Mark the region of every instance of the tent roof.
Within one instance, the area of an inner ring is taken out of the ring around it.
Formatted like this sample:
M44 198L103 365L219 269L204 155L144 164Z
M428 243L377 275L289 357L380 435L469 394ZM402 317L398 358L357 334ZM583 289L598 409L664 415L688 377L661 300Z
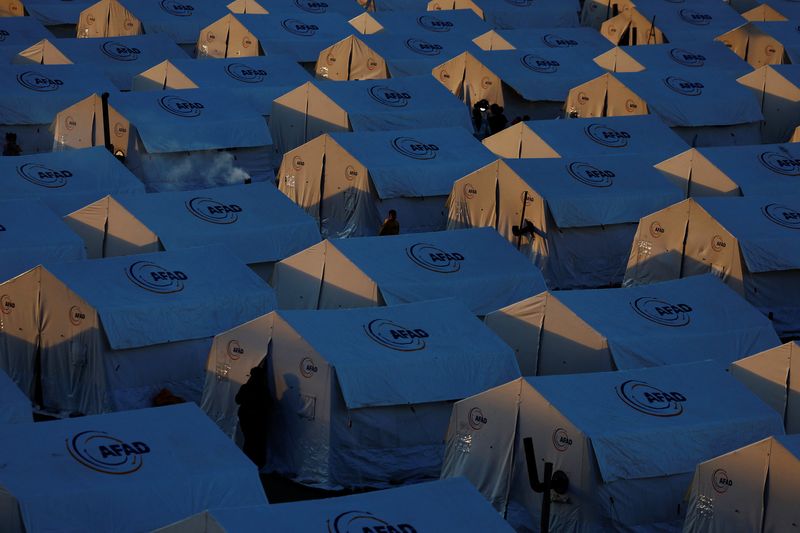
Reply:
M417 130L335 133L330 136L349 153L367 167L371 179L380 198L413 197L448 195L452 188L454 181L494 160L494 156L472 135L462 128L434 128Z
M108 102L134 125L148 153L162 153L186 151L268 146L273 143L264 117L248 103L235 98L229 98L225 90L184 89L158 92L133 92L116 94Z
M52 39L53 35L33 16L17 16L13 17L0 17L0 46L8 46L22 48L33 44L43 39Z
M411 27L408 32L381 32L370 35L364 35L360 37L364 43L381 55L386 62L393 77L420 75L429 75L433 68L464 52L465 48L477 48L472 44L470 35L445 32L435 33L426 31L419 27Z
M276 306L273 290L245 265L233 256L228 248L218 245L146 254L45 265L46 269L98 311L104 330L112 349L123 349L191 339L210 337L272 310Z
M593 28L583 27L550 27L546 28L526 28L497 30L498 34L518 49L563 48L568 48L581 50L583 54L599 54L613 48L613 44Z
M257 0L259 4L271 13L276 12L297 12L306 15L319 15L324 16L329 13L337 13L346 16L353 17L363 12L363 8L356 2L340 2L342 1L329 2L313 0Z
M543 197L556 223L560 228L583 227L638 222L640 218L684 199L682 192L666 178L662 172L654 168L649 157L641 154L626 154L621 156L602 156L543 159L509 159L504 162L537 193Z
M748 269L751 273L800 269L800 195L789 195L730 197L711 197L694 199L697 203L736 238Z
M471 39L488 31L492 28L471 10L467 9L453 10L444 10L436 12L425 11L422 3L423 9L411 11L380 11L370 15L382 25L386 33L401 35L407 35L416 34L420 36L427 35L434 39L440 34L453 35L459 35Z
M525 257L513 248L495 229L489 227L451 231L331 240L332 244L376 283L387 305L392 305L444 297L455 297L461 300L476 314L485 314L511 303L546 290L545 282L540 271Z
M800 145L792 143L741 146L725 146L697 148L698 152L739 186L743 195L748 196L758 195L771 196L785 194L792 195L797 194L797 179L800 174Z
M229 13L225 3L214 0L163 0L159 2L144 2L137 0L117 0L128 10L141 21L143 29L145 34L161 33L165 34L174 42L178 44L194 44L197 40L201 30L216 20Z
M0 93L4 96L0 101L0 124L49 124L59 111L94 92L116 92L114 85L103 75L77 65L5 65L4 74L0 79Z
M712 40L717 36L741 25L747 23L745 19L727 4L716 0L694 0L690 3L665 1L661 0L635 0L635 9L650 21L655 17L656 27L662 31L670 42L680 42L687 43Z
M115 197L124 207L158 236L165 249L169 250L213 244L226 244L245 264L280 260L319 242L320 238L316 221L269 183L254 183L245 185L235 185L195 191L167 192Z
M725 44L715 41L700 41L695 39L672 41L668 44L662 44L643 46L627 46L618 48L616 52L626 54L646 68L658 71L672 71L685 67L684 77L694 75L694 72L723 72L736 77L744 75L753 71L753 67L730 50Z
M462 302L446 299L385 307L311 311L282 311L278 313L335 369L346 406L350 409L379 406L416 404L462 399L519 377L519 368L513 351L478 320ZM425 337L407 338L408 331Z
M794 434L792 435L780 435L775 437L776 440L793 455L800 461L800 434Z
M516 0L473 0L474 4L483 11L483 17L493 27L499 29L539 27L545 26L566 27L579 26L578 15L580 8L578 0L540 0L536 1ZM435 10L442 9L436 1L430 1L428 9ZM455 3L451 0L440 0L445 8L450 7Z
M80 237L70 230L61 218L37 199L33 198L0 201L0 253L3 258L0 262L0 283L32 268L43 262L49 261L56 262L76 260L85 258L84 244Z
M796 87L800 87L800 65L796 64L774 64L768 66Z
M61 216L65 215L111 193L145 193L145 186L104 147L93 147L85 149L27 155L15 157L0 157L0 195L4 198L38 198Z
M312 15L310 13L301 15L296 12L278 12L268 15L259 15L237 14L233 16L246 27L259 41L266 55L284 55L300 62L315 62L323 49L355 32L344 17L334 12Z
M7 424L25 422L32 422L32 404L28 397L24 394L4 371L0 368L0 424Z
M663 69L630 73L614 73L613 76L645 100L650 111L658 114L669 127L681 126L686 127L727 125L757 122L763 120L758 100L751 90L739 84L731 77L719 75L711 71L699 72L691 76L687 75L686 70L676 68L670 71Z
M708 358L718 359L729 363L741 357L777 346L780 342L768 319L739 295L710 274L620 289L601 289L552 292L554 297L607 339L612 357L617 368L626 369L696 361Z
M4 458L0 476L0 484L18 501L25 528L29 531L64 530L82 530L89 524L98 530L110 531L121 528L144 531L170 523L208 507L266 504L255 467L195 404L185 404L58 420L47 423L17 424L12 431L0 431L0 451ZM108 456L118 450L120 456Z
M770 435L784 433L781 417L750 392L721 366L710 361L690 364L610 372L525 378L530 385L590 439L602 478L607 483L618 480L648 478L693 472L697 463L730 451Z
M77 24L81 12L88 7L96 3L97 0L73 0L69 1L57 0L24 0L23 4L25 9L30 15L41 23L47 26L66 25L73 25Z

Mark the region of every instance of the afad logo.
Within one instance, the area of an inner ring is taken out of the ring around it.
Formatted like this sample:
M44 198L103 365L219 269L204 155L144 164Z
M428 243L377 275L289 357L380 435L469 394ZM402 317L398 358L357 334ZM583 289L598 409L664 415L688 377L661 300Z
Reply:
M546 59L534 54L525 54L520 60L523 65L534 72L548 74L557 72L560 65L558 61Z
M8 315L12 313L16 306L14 302L9 295L5 294L0 297L0 314Z
M670 76L663 79L663 83L669 88L679 94L686 96L701 96L704 85L698 82L691 82L679 77L674 76Z
M294 4L300 9L310 13L317 14L321 14L326 13L329 6L326 2L318 2L306 0L294 0Z
M511 6L520 7L528 7L532 5L533 4L533 0L506 0L507 3L513 5Z
M488 420L483 414L481 408L475 407L469 411L468 416L468 422L471 428L475 430L480 430L483 426L487 424Z
M629 380L615 388L618 396L624 403L636 410L648 415L662 417L671 417L681 415L683 411L683 403L687 399L683 394L676 392L666 392L642 381L634 380Z
M143 456L151 452L150 448L145 442L137 441L128 443L102 431L84 431L65 441L67 451L77 462L90 469L100 473L118 475L131 474L141 469L143 462Z
M139 48L129 47L121 43L113 41L107 41L100 45L101 52L110 58L119 61L136 61L142 52Z
M173 16L185 17L192 16L194 9L193 5L183 2L179 2L175 0L161 0L160 5L161 9Z
M672 60L681 65L689 67L703 67L707 58L703 55L690 52L684 49L676 48L670 49L669 55Z
M552 48L565 48L578 46L579 42L573 39L564 38L554 34L547 34L543 36L542 40L545 45Z
M466 183L462 188L464 196L468 201L472 199L479 193L476 187L470 183Z
M181 97L173 95L170 95L159 98L158 102L159 106L166 111L176 116L187 118L191 118L198 117L204 108L203 104L196 102L192 102Z
M299 366L299 370L301 374L304 378L310 378L318 372L319 368L310 357L304 357L300 362Z
M665 234L665 230L659 221L655 221L649 225L649 231L650 235L654 238L659 238Z
M434 272L446 274L458 272L460 270L461 262L466 259L462 254L455 252L446 252L431 244L427 243L416 243L406 249L406 255L416 264L421 267Z
M690 9L681 9L679 12L680 17L685 21L691 24L701 26L709 25L714 18L710 15L703 13Z
M565 451L573 444L573 440L569 436L567 432L564 428L557 428L552 435L552 441L553 445L556 450L561 452Z
M727 248L727 244L723 238L719 235L714 235L711 240L711 248L716 252L720 252Z
M239 205L233 204L225 204L211 198L203 197L195 197L184 203L189 213L198 218L206 222L217 224L231 224L237 222L242 209Z
M431 15L424 15L417 18L417 24L427 30L434 32L449 32L454 28L454 24L452 22L443 20Z
M627 131L619 131L601 124L591 124L583 129L587 137L596 143L611 148L623 148L627 146L631 136Z
M412 97L409 92L397 91L395 90L383 85L376 85L371 87L368 91L369 96L375 101L385 106L398 108L407 106L408 102Z
M10 33L6 30L0 29L0 42L4 42L10 35Z
M183 271L171 271L149 261L138 261L131 264L125 271L126 275L131 282L140 287L146 290L157 293L164 294L179 292L184 289L184 281L188 280L188 276Z
M33 71L26 71L17 75L16 78L20 85L30 90L38 92L49 92L57 90L63 85L63 81L59 79L50 78L40 73Z
M406 48L418 54L429 56L438 56L443 48L441 45L429 42L421 39L412 38L406 40L405 43Z
M430 335L423 329L413 329L407 328L387 319L374 319L363 327L366 334L369 338L375 342L391 349L408 352L421 350L426 347L426 343L425 339Z
M225 67L225 73L230 77L238 81L245 83L261 83L268 74L266 70L253 68L243 63L231 63Z
M723 469L716 469L712 474L712 487L717 493L722 494L726 492L733 484L733 482L728 475L728 473Z
M34 163L27 163L17 167L17 172L20 177L38 186L49 188L59 188L67 185L67 180L74 175L69 170L55 170L40 164Z
M600 169L587 163L579 162L574 162L567 165L567 170L572 177L583 184L594 187L603 188L613 185L613 179L616 175L613 171Z
M770 203L761 208L763 214L771 221L781 226L791 229L800 229L800 211L775 203Z
M759 162L768 169L773 172L788 176L796 176L800 175L800 159L792 158L778 152L762 152L758 157Z
M85 314L80 307L76 306L72 306L69 311L69 315L68 315L70 323L74 326L79 326L86 318Z
M661 299L652 297L640 297L631 302L630 305L637 314L643 318L663 326L676 327L682 327L688 325L691 319L690 313L694 310L692 307L684 303L676 304L672 304Z
M311 24L306 24L299 20L295 19L286 19L281 22L282 27L287 31L295 35L303 37L309 37L315 35L319 28L318 26Z
M417 533L417 529L412 525L405 523L401 523L393 524L376 516L372 513L365 511L354 510L341 513L332 520L326 520L328 533Z
M241 356L245 354L245 351L237 340L232 340L227 344L226 351L229 358L234 361L239 360Z
M412 137L401 136L395 138L390 142L393 149L404 156L419 160L428 160L436 158L439 148L436 144L424 143Z

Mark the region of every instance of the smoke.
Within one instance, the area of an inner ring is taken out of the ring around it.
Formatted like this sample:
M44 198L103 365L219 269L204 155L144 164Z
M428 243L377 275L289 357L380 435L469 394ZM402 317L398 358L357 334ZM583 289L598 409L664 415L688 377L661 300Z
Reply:
M251 176L242 168L235 166L234 154L226 151L205 151L188 154L173 155L166 160L161 162L157 173L148 173L159 182L149 184L160 191L188 190L247 183L251 180Z

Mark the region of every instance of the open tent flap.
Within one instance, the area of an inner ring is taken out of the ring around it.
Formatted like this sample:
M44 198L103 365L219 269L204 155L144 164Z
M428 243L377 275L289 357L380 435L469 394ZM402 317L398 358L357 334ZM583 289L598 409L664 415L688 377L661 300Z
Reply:
M338 133L330 135L339 145L366 167L379 198L442 196L449 194L455 180L491 162L494 157L469 132L460 128L433 128L431 129L382 132Z
M27 422L33 422L31 401L28 398L17 386L1 368L0 371L0 424L5 424Z
M693 472L698 462L717 456L771 435L783 435L782 421L779 416L727 373L724 368L712 362L696 363L627 371L528 378L532 386L573 424L590 439L602 478L605 483L621 480L652 478ZM606 416L598 417L597 412L603 412Z
M349 409L380 406L407 405L455 400L469 396L519 377L520 373L512 350L478 320L462 302L447 299L396 306L342 310L286 311L279 313L303 339L313 346L335 370L346 405Z
M560 159L519 159L506 161L509 167L537 193L544 198L557 225L562 228L595 226L637 222L641 217L680 201L683 197L681 191L666 179L662 173L653 167L648 158L630 154L623 157L615 156L597 156L580 160Z
M76 293L98 311L105 332L112 349L124 349L177 341L209 337L272 310L276 306L273 290L245 265L233 257L231 251L222 245L148 254L47 265L47 269L67 287Z
M491 227L430 233L406 234L389 237L368 237L356 239L340 239L329 242L376 283L385 302L392 305L441 297L456 297L464 302L475 314L482 315L529 296L543 292L546 288L541 272Z

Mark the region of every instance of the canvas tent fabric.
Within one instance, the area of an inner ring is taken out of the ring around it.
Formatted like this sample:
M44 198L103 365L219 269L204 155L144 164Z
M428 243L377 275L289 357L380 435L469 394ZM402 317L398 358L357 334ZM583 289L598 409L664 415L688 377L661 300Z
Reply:
M45 38L52 38L52 34L38 21L33 16L4 16L0 18L0 46L20 49L24 47L29 46Z
M74 29L82 10L93 4L95 0L76 0L68 2L64 2L60 0L22 0L21 4L24 8L24 11L29 15L51 29L61 29L66 26ZM23 13L17 13L17 17ZM74 33L68 36L73 37ZM67 35L58 35L64 37Z
M332 525L342 531L347 527L370 531L384 528L388 531L458 531L466 533L479 533L489 531L500 533L511 533L511 527L497 515L474 488L462 478L421 483L409 486L321 500L245 508L210 510L159 530L158 533L243 533L322 530Z
M800 433L800 378L797 371L792 371L800 366L800 344L795 340L734 362L729 369L731 374L780 414L785 423L786 432L792 434Z
M442 437L453 402L520 376L512 350L483 325L464 304L455 300L437 300L388 307L315 311L279 311L275 313L268 367L275 387L275 415L270 417L268 467L300 483L331 489L354 487L381 487L439 477L442 458Z
M689 278L652 284L633 288L571 291L554 291L531 297L487 315L485 322L515 349L521 367L526 375L542 375L631 369L712 359L728 364L737 359L777 346L780 342L768 319L722 283L711 276L697 276Z
M446 214L442 206L454 183L459 177L490 162L494 158L470 133L460 128L432 128L419 130L335 133L323 135L285 154L279 172L279 189L318 221L322 234L327 237L344 237L376 235L389 210L394 209L399 213L403 233L434 231L445 228Z
M684 69L685 75L694 75L695 72L710 71L735 77L742 76L753 71L752 67L733 53L721 42L706 42L686 41L676 43L641 46L616 47L594 58L595 63L611 72L638 72L644 70L665 70Z
M499 160L468 174L454 183L448 201L448 229L455 229L488 226L492 227L541 269L549 287L560 289L601 287L621 284L632 238L640 218L682 199L684 195L645 157L629 154L625 156L604 156L564 158ZM531 227L531 231L523 235L515 234L514 226Z
M4 331L2 349L6 372L31 398L37 382L41 381L43 407L58 412L97 413L148 406L155 395L164 387L188 401L199 401L203 383L203 369L212 337L219 332L267 312L276 306L273 290L223 246L204 247L131 256L53 264L37 268L2 284L0 291L17 306L3 318L14 332ZM40 368L35 363L35 353L41 360Z
M753 90L760 102L764 120L762 127L762 142L778 143L790 140L797 122L795 118L800 111L800 65L768 65L760 68L750 74L740 77L737 81L741 84Z
M0 195L5 199L15 199L40 200L57 214L63 216L111 193L134 194L143 194L145 190L144 185L129 171L104 146L84 149L0 158Z
M696 469L690 490L686 520L683 527L684 533L705 532L714 533L736 531L760 532L792 530L800 519L795 497L798 486L797 480L800 475L800 435L782 436L769 437L699 464Z
M780 418L714 362L707 362L636 370L520 379L456 403L451 418L442 478L465 476L518 531L531 531L540 521L540 496L530 489L521 439L531 437L537 463L553 462L553 471L563 471L570 481L566 492L550 510L550 530L674 530L680 527L685 509L681 502L697 463L765 437L783 434Z
M23 273L43 262L58 262L84 259L86 256L81 239L64 224L60 217L39 201L34 199L18 199L16 200L0 200L0 254L3 258L0 264L0 280L4 281Z
M305 15L309 14L314 15L325 15L329 13L335 13L344 16L353 17L364 11L355 1L335 2L320 2L313 0L258 0L258 4L262 9L268 13L281 12L297 12ZM248 12L256 13L251 9L255 3L253 0L244 0ZM231 2L227 7L234 12L239 12L231 9L232 4L236 4L239 2Z
M611 43L592 28L580 27L547 27L543 28L535 28L491 30L473 39L474 43L482 49L487 51L496 50L519 49L559 48L568 48L579 50L584 54L594 56L613 48Z
M616 117L588 118L565 120L541 120L527 121L508 127L500 132L486 138L481 142L498 157L514 159L518 158L587 157L610 155L636 154L647 158L655 163L685 151L688 145L655 115L632 115Z
M468 110L430 75L380 81L376 80L352 81L332 83L308 82L275 99L269 126L278 151L284 153L322 134L343 131L376 131L433 128L439 128L445 125L463 128L471 132L472 126Z
M273 277L280 309L321 309L393 305L437 298L456 297L466 304L475 314L481 315L545 290L545 284L540 271L514 249L492 228L477 228L468 230L328 240L277 263Z
M8 376L4 371L0 370L0 424L14 424L26 422L33 422L31 402Z
M414 27L411 31L402 33L382 32L361 37L368 47L376 51L387 63L389 72L392 78L408 76L419 76L428 75L435 66L462 53L464 49L471 46L469 38L445 32L437 34L431 34L420 29Z
M386 61L360 39L352 35L320 51L314 70L318 78L341 81L346 80L384 79L389 77Z
M423 10L417 11L402 11L380 12L368 16L382 27L382 32L397 34L404 34L417 33L421 29L423 35L435 36L440 34L457 35L465 39L472 39L490 30L491 26L484 21L473 11L467 9L440 11L435 13ZM366 26L359 26L357 22L351 21L359 32L365 34L371 33Z
M625 116L652 113L657 115L688 143L694 146L755 144L760 141L759 127L763 118L758 101L750 91L727 76L719 76L711 72L687 76L683 70L676 69L672 71L644 71L640 72L605 74L570 90L565 106L568 115L580 118L606 116Z
M632 245L625 276L625 286L708 273L716 275L772 320L773 324L780 337L795 336L800 330L800 311L795 303L800 297L798 270L800 263L797 231L800 218L800 197L785 196L717 197L689 199L642 218Z
M578 26L577 14L580 10L578 2L570 0L547 0L534 2L525 0L431 0L427 6L429 11L460 9L471 9L494 28L503 29L523 28L548 26L563 27L571 27Z
M70 227L83 238L90 258L97 258L195 247L207 244L224 244L243 262L267 279L274 263L319 242L320 237L314 221L288 200L270 183L255 183L191 191L183 191L126 196L108 196L68 215L65 220Z
M37 531L93 529L126 532L142 531L164 526L206 509L242 505L263 505L267 503L254 465L191 403L114 414L53 421L46 424L16 424L14 431L0 432L0 449L4 458L4 467L0 477L1 519L5 530L14 533Z
M718 36L716 40L720 41L755 68L770 64L797 63L800 59L800 36L796 30L796 23L791 21L783 22L749 22Z

